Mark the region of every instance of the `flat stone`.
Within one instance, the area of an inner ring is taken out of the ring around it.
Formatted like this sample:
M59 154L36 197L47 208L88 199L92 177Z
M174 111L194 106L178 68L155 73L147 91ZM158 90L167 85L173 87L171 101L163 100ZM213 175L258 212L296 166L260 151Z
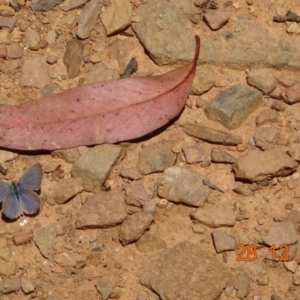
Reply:
M269 180L276 176L286 176L292 173L296 170L298 166L297 162L290 157L286 153L283 149L279 148L273 148L265 151L253 150L248 151L246 154L238 158L236 162L233 166L233 170L236 178L241 179L248 180L254 182L258 182L264 180Z
M33 235L32 231L23 231L21 232L20 232L13 234L13 238L15 243L17 246L20 245L25 244L33 239Z
M149 197L143 184L142 181L138 180L139 181L134 181L125 186L125 200L128 205L134 205L132 206L142 207L149 199Z
M14 16L15 14L15 13L14 9L10 6L4 4L0 4L0 15L3 16L9 17L10 16Z
M233 188L233 191L238 194L245 196L252 196L254 193L253 192L247 185L243 184L241 184L237 185L237 186Z
M227 23L230 17L228 13L225 11L219 9L217 10L209 10L204 14L203 19L207 25L208 25L211 30L217 30Z
M90 2L86 3L79 17L78 22L77 36L81 39L85 39L89 37L91 31L95 26L99 15L101 10L101 6L98 0L91 0Z
M140 173L144 175L156 172L161 172L175 163L176 158L176 154L171 150L177 142L174 140L163 140L163 141L153 144L146 146L140 150L138 160L138 169Z
M75 225L77 229L96 228L106 228L115 226L123 222L127 217L127 212L126 205L120 190L115 189L107 192L103 191L97 194L87 197L85 203L82 207L79 212L76 220Z
M243 272L239 272L235 277L237 284L237 285L239 288L237 291L237 292L236 296L240 299L246 298L249 295L250 291L251 282L250 277L247 272L241 271Z
M128 217L122 224L119 231L119 237L120 241L122 244L124 246L132 242L133 242L142 236L145 231L150 227L154 219L152 213L146 212L138 212Z
M253 135L253 138L257 147L263 150L269 149L270 148L279 140L281 131L279 128L275 127L258 127L260 128L256 129Z
M295 273L296 270L298 265L296 261L292 260L293 261L284 261L283 264L286 269L293 273Z
M68 149L63 149L53 150L55 151L51 152L51 156L54 157L60 158L69 163L73 164L80 158L80 154L78 150L78 148L72 148Z
M236 201L233 206L235 217L236 221L240 221L245 219L249 219L250 218L250 214L247 210L243 202L239 200L240 201Z
M145 253L160 250L166 248L166 244L164 240L163 240L157 236L148 232L145 232L138 240L135 244L139 252Z
M247 82L252 86L267 94L272 92L275 88L277 82L274 74L271 69L261 68L259 69L252 69L247 72Z
M209 193L209 188L201 182L207 178L196 171L180 167L175 166L169 168L165 170L164 174L158 183L157 193L160 197L176 203L182 203L198 207L203 206L207 198Z
M53 195L55 203L60 204L62 204L74 197L84 189L83 186L82 179L80 178L68 178L66 179L62 179L54 186L53 191Z
M271 108L276 110L279 111L285 111L287 108L288 107L284 102L276 100L272 100L270 106Z
M83 5L87 2L89 1L87 0L65 0L60 6L60 8L64 11L69 11L73 9L77 8Z
M210 159L209 155L203 147L200 146L202 145L196 144L194 145L187 145L182 147L182 149L186 159L186 162L190 164L205 161L203 160L208 160Z
M57 226L54 224L50 224L48 225L40 228L34 231L33 238L33 240L43 256L48 259L51 260L53 259L53 253L56 241L57 231Z
M25 277L22 277L21 280L21 287L22 291L26 294L32 293L35 289L35 284L29 279Z
M24 36L24 41L25 47L31 50L35 51L39 50L40 40L40 36L38 32L39 31L34 30L30 28L28 28L25 33Z
M155 256L145 259L142 263L138 275L140 283L155 291L161 299L176 300L180 299L199 300L199 299L212 300L218 299L225 287L229 284L231 277L229 270L212 255L207 251L203 250L201 245L197 243L193 243L187 241L179 243L170 249L165 249Z
M236 249L236 240L225 232L218 230L213 230L212 233L212 237L217 254L218 253L224 252L227 251L231 251Z
M298 82L289 87L281 93L281 95L284 101L289 104L293 104L299 102L300 100L300 83Z
M292 281L294 285L299 286L300 284L300 266L298 266L293 277L293 280Z
M104 144L92 148L78 159L73 166L71 170L71 175L74 177L78 177L82 178L83 182L84 189L95 193L102 190L102 186L107 178L112 168L119 158L123 153L123 149L120 146L109 144Z
M124 178L126 178L132 180L138 180L144 177L134 168L122 168L120 171L120 175Z
M202 208L198 208L193 212L191 213L191 217L198 222L212 228L215 228L225 226L231 227L234 226L235 222L235 217L232 206L219 203L217 203L213 205L206 205L206 206Z
M76 40L71 40L66 43L66 49L64 54L63 61L67 68L67 71L69 78L73 78L77 77L80 73L80 69L82 61L83 45L82 41Z
M64 1L62 0L33 0L30 6L33 11L47 11L51 10L55 6Z
M13 275L17 274L18 270L18 267L15 261L11 261L12 260L8 261L1 261L0 268L0 275L3 277L13 276ZM1 287L0 289L1 291Z
M250 89L245 86L240 84L236 84L226 89L220 93L207 105L206 105L204 110L207 117L210 119L220 123L224 126L229 129L235 129L241 126L242 123L246 120L248 116L260 106L262 102L262 93L256 90Z
M32 57L24 58L24 62L22 67L20 79L20 85L24 87L30 87L41 88L45 86L50 83L50 78L48 74L48 69L47 64L44 57L42 56L34 56L36 57ZM35 71L39 69L39 72Z
M85 84L89 84L100 81L107 80L118 79L119 77L119 75L116 69L112 69L107 67L103 62L101 62L94 65L91 70L87 75L85 79Z
M272 109L263 109L256 117L256 125L259 126L263 125L264 124L271 123L275 123L278 121L279 117L278 113L276 110Z
M227 145L235 145L242 144L242 139L240 136L228 133L223 131L217 130L204 126L196 124L188 123L187 123L183 125L183 131L187 134L194 137L198 138L207 142L220 144Z
M6 27L12 30L16 22L16 19L10 17L0 16L0 27Z
M193 94L197 95L201 95L208 91L213 87L215 86L215 81L216 83L215 77L215 73L212 67L207 65L203 65L205 66L201 66L196 69L195 77L194 77L191 90Z
M225 151L216 147L213 147L211 153L211 161L215 163L224 163L233 164L236 160L237 159Z
M275 248L279 250L280 246L284 244L289 245L297 243L299 239L299 236L296 231L292 222L287 220L288 221L280 222L276 222L272 223L267 234L263 237L262 238L263 242L267 244L269 246L275 245Z
M16 292L20 289L21 285L20 279L18 278L5 278L0 281L0 292L4 294L8 294L11 293Z
M106 30L107 35L109 36L117 33L125 29L131 24L132 10L130 2L126 0L112 0L110 5L102 12L100 16L103 24Z
M101 296L101 299L103 300L107 300L113 292L113 286L110 280L103 278L99 278L101 279L98 279L95 285L97 289L97 290Z
M21 47L15 42L14 42L7 46L7 58L16 59L23 57L24 53L24 49Z

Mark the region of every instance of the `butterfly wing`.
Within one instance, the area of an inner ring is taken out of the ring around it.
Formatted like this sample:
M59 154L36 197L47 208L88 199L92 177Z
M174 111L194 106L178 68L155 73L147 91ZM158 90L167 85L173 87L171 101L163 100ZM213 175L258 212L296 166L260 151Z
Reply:
M6 216L11 219L15 219L20 216L21 212L20 205L16 195L13 191L12 187L8 184L8 189L3 192L3 188L1 193L0 194L4 195L5 193L5 197L3 198L2 199L3 203L2 204L2 213ZM0 184L0 191L2 187L2 184Z
M21 188L20 187L19 199L20 203L20 207L22 211L26 214L33 214L37 212L39 208L40 204L40 199L39 197L34 191Z
M17 183L21 191L22 190L39 190L40 188L41 183L42 179L42 168L40 164L38 163L32 166L27 170L25 172L21 177Z
M7 182L0 181L0 202L1 202L8 197L11 196L12 190L12 188L10 184L6 183Z

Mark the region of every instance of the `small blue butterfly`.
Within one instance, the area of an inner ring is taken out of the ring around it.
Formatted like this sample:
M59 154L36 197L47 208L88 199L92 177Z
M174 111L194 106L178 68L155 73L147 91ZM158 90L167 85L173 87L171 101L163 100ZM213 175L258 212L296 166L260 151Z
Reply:
M40 189L41 182L42 178L42 166L38 163L29 168L20 178L19 180L10 184L0 181L0 202L2 202L2 213L6 216L11 219L15 219L24 213L27 214L33 214L37 212L39 208L40 204L40 200L38 195L34 192Z

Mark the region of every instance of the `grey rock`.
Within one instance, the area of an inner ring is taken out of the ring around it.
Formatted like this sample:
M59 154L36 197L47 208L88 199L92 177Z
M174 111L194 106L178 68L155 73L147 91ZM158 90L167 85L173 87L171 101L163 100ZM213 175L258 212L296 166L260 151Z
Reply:
M225 151L216 147L213 147L211 153L211 161L217 163L224 163L233 164L236 160L237 159Z
M219 253L227 251L231 251L236 249L236 240L225 232L218 230L213 230L212 232L212 236L215 248L217 253Z
M203 65L196 69L195 77L194 77L191 90L193 94L197 95L201 95L206 92L210 90L215 84L215 73L212 67L207 65Z
M163 141L153 144L146 146L140 150L138 160L138 169L140 173L144 175L156 172L161 172L175 163L176 158L176 154L173 153L172 148L178 143L174 140L163 140Z
M56 241L57 232L57 228L55 224L50 224L48 225L40 228L34 231L33 238L33 240L43 256L48 259L51 260L53 259L53 253Z
M119 77L119 75L116 69L112 69L107 67L104 63L101 62L96 64L92 67L92 69L87 75L85 79L85 84L90 84L99 81L107 80L118 79Z
M18 270L18 267L15 261L11 260L7 261L2 260L0 266L0 275L3 277L13 276L13 275L17 274Z
M78 22L77 36L81 39L85 39L89 37L91 30L95 27L101 8L99 1L95 0L91 0L90 2L86 3L86 4L79 17Z
M66 178L68 179L63 179L61 180L54 186L53 191L53 195L54 199L57 204L62 204L74 197L84 189L83 186L82 179L80 178Z
M47 96L61 92L61 88L59 87L60 86L54 83L51 83L41 89L41 92L44 97Z
M21 47L15 42L14 42L7 46L7 58L16 59L23 57L24 53L24 49Z
M47 11L51 10L55 6L64 1L62 0L34 0L30 6L33 11Z
M298 210L292 210L289 214L287 218L287 220L291 221L294 225L295 229L297 230L300 225L300 211Z
M283 299L279 296L275 294L272 294L271 296L271 300L281 300Z
M159 250L166 248L166 244L165 241L155 235L148 232L145 232L137 242L135 243L137 248L139 252L147 253L148 252Z
M16 22L16 19L15 19L11 17L0 16L0 27L6 27L12 30Z
M289 104L293 104L299 102L300 100L300 83L298 82L289 87L281 93L281 95L284 101Z
M126 178L132 180L138 180L142 178L143 176L134 168L122 168L120 172L120 175L124 178Z
M222 131L213 129L211 128L196 124L188 123L187 123L183 125L183 131L187 134L205 141L208 142L226 145L235 145L242 144L242 138L239 136Z
M64 11L69 11L73 9L77 8L83 5L87 2L89 1L87 0L65 0L60 6L60 8Z
M281 131L279 128L275 127L259 127L259 128L255 130L253 137L256 146L261 149L264 150L271 148L275 143L279 141Z
M84 189L95 193L102 190L102 186L109 174L111 169L121 156L123 154L123 150L120 146L109 144L104 144L95 147L91 149L77 160L71 169L71 173L73 177L78 177L82 178L83 182Z
M236 84L226 89L220 93L207 105L206 105L204 110L207 117L210 119L220 123L224 126L229 129L235 129L241 126L241 125L253 111L261 105L262 101L262 93L256 90L250 89L245 86L240 84Z
M245 155L242 156L237 159L236 163L233 164L233 169L236 178L248 180L254 182L258 182L264 180L269 180L276 176L286 176L292 173L296 170L298 166L297 162L293 160L290 156L288 156L284 150L280 148L273 148L265 151L253 150L248 151Z
M237 185L237 186L233 188L233 191L238 194L245 196L252 196L254 193L253 192L247 185L243 184L241 184Z
M94 228L105 228L115 226L119 224L125 220L127 216L127 212L126 205L120 190L115 189L108 192L101 192L97 194L87 197L85 203L82 207L79 212L76 220L75 225L77 229Z
M35 289L35 285L30 279L23 276L21 279L21 287L22 291L26 294L32 293Z
M209 10L204 14L203 19L210 29L214 30L218 30L219 29L228 22L229 18L230 18L229 14L225 11L219 9L217 10Z
M25 47L29 48L31 50L39 50L40 37L38 32L35 30L28 28L30 29L27 29L24 35L24 41Z
M240 299L246 298L250 292L250 289L251 281L249 276L248 273L244 272L239 272L235 277L239 288L236 295Z
M267 123L276 123L278 120L279 116L277 111L273 109L264 109L257 115L256 120L256 125L259 126L260 126Z
M287 107L287 106L284 102L276 100L272 100L270 106L271 108L276 110L279 111L285 111Z
M269 69L264 68L262 69L252 69L247 72L247 82L252 86L267 94L271 92L275 89L277 81L276 80L274 73Z
M255 66L277 68L281 68L288 67L296 69L300 69L300 36L294 36L291 38L285 34L275 37L265 26L260 24L254 20L250 21L245 18L239 18L232 29L224 30L216 35L206 35L200 30L199 34L202 38L201 56L199 61L206 63L241 69ZM169 64L179 61L190 62L193 56L194 43L189 16L192 12L193 8L193 2L181 1L162 2L157 0L155 1L149 1L137 9L137 13L140 18L137 23L133 24L132 26L139 39L157 64ZM154 18L149 18L150 14ZM147 33L151 32L151 36Z
M20 81L20 85L24 87L30 87L41 88L45 86L50 83L50 78L48 74L48 71L47 64L44 57L42 56L37 56L33 57L29 57L24 59L23 68L22 66ZM36 71L39 70L38 72Z
M146 230L150 227L154 219L153 218L153 214L148 212L138 212L128 217L122 224L119 231L119 237L120 241L122 244L124 246L136 240L141 237Z
M8 294L11 293L16 292L20 289L21 285L20 279L18 278L5 278L0 281L0 292L4 294Z
M78 76L80 72L80 67L82 62L83 44L81 41L77 40L70 40L72 41L68 41L66 45L66 49L64 54L63 61L67 68L67 71L69 78L74 78Z
M60 19L60 24L61 24L71 30L74 29L77 24L77 16L74 14L69 13L68 15L64 16Z
M182 147L182 149L186 159L186 162L190 164L193 163L201 162L205 160L210 160L210 156L203 147L200 146L202 145L196 144L194 145L187 145Z
M165 170L164 174L158 183L158 187L157 192L159 196L173 202L178 203L182 203L198 207L203 206L208 196L209 192L209 188L202 183L203 179L207 179L206 177L195 171L180 167L175 166Z
M276 249L279 249L280 246L284 244L289 245L297 243L299 239L299 236L296 231L294 227L292 222L287 220L288 221L280 222L276 222L272 223L267 234L263 237L262 238L263 242L270 246L274 244Z
M131 3L126 0L112 0L110 5L102 12L100 16L103 24L106 30L107 35L109 36L117 33L127 28L131 23L131 18L132 14Z
M213 205L208 205L202 208L198 208L193 212L191 214L192 219L196 220L196 221L209 227L214 228L225 226L229 226L230 227L234 226L235 222L235 217L232 206L219 203L217 203Z
M142 207L149 199L149 197L143 184L142 181L138 180L140 181L134 181L125 186L125 200L128 205L134 205L132 206Z
M236 221L240 221L245 219L249 219L250 217L250 215L245 206L243 202L242 201L238 201L234 203L233 207Z
M113 291L113 286L110 280L103 278L99 278L101 279L98 279L95 285L97 289L97 290L101 296L101 299L103 300L107 300L109 298Z
M143 261L137 276L142 284L153 290L159 295L160 299L165 299L172 300L179 299L200 300L198 299L213 300L217 299L221 294L223 289L229 284L231 276L228 269L207 251L203 250L200 244L194 244L190 242L181 242L172 248L164 250L157 255L153 257L148 258Z
M79 153L78 148L72 148L68 149L64 149L54 150L51 154L52 157L60 158L69 163L73 164L80 158L80 154Z

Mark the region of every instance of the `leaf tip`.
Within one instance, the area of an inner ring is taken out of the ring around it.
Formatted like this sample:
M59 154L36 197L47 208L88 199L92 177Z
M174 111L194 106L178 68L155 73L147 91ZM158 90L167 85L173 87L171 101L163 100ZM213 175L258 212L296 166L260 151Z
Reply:
M195 40L196 46L195 50L194 63L194 68L197 64L197 62L199 57L200 51L200 47L201 43L200 38L198 35L195 35Z

